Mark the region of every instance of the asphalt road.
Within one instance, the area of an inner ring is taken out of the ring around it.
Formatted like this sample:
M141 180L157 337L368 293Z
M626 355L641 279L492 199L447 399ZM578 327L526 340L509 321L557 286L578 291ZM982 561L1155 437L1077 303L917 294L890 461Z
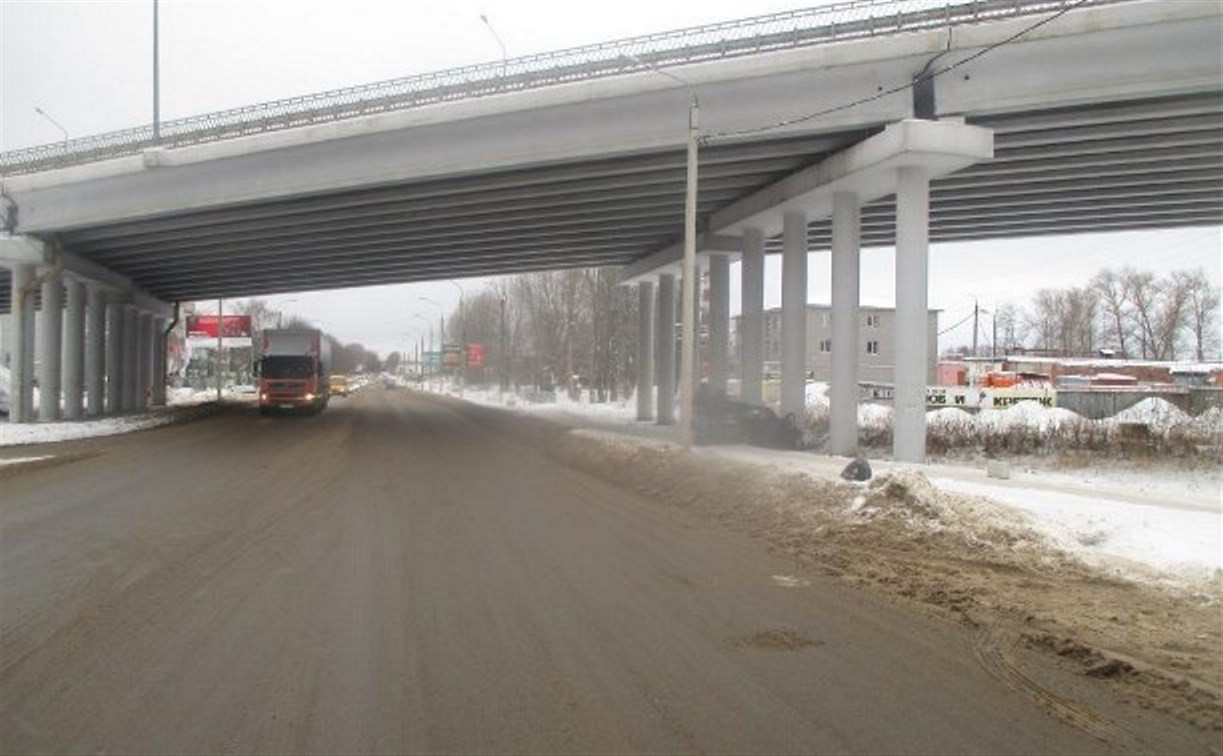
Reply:
M1045 714L1032 700L999 682L975 661L969 633L825 578L788 579L795 567L750 538L626 492L603 477L572 471L539 449L537 432L512 416L375 388L340 402L315 418L262 418L252 412L233 412L182 425L69 445L75 461L0 477L0 751L215 752L1012 752L1097 752L1130 747L1104 743Z

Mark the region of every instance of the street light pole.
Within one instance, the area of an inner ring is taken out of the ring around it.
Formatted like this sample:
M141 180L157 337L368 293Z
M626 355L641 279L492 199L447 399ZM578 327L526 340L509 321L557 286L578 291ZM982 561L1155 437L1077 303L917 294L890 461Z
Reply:
M69 138L68 131L55 119L53 118L39 106L35 106L34 111L40 115L60 130L63 135L63 141L66 147Z
M681 439L684 446L689 447L694 443L694 416L695 322L696 219L699 125L699 102L696 95L692 93L689 111L689 124L687 144L687 176L685 198L684 252L683 265L682 322L683 348L681 358L681 410L682 414Z
M690 95L687 143L684 233L684 251L682 265L683 286L681 307L682 341L680 368L680 395L681 419L679 430L681 443L688 448L694 443L694 380L696 344L695 304L696 248L696 216L698 185L699 109L699 100L692 84L679 76L659 68L652 63L634 55L623 55L627 61L650 68L653 72L677 82L686 88Z
M155 142L160 142L159 97L159 0L153 0L153 138Z

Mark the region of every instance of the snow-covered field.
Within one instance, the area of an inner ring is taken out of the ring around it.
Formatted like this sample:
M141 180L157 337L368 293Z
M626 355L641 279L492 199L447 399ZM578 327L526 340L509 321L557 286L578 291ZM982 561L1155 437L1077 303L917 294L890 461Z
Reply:
M1191 473L1163 467L1141 470L1110 463L1071 472L1014 467L1008 480L988 477L984 466L931 463L916 468L939 489L982 499L995 508L997 527L1024 521L1055 546L1089 562L1131 577L1196 581L1213 578L1223 567L1223 471L1198 470ZM464 399L586 427L638 436L647 444L674 436L675 431L635 420L636 406L633 399L597 404L560 397L554 403L530 404L508 394L468 389ZM837 477L849 459L816 454L768 450L747 446L700 447L696 453L829 478ZM1018 425L1045 427L1081 417L1067 410L1044 408L1035 402L973 416L955 408L929 412L929 422L976 422L1002 428ZM1193 420L1169 403L1146 399L1110 422L1145 422L1163 430L1183 422L1218 422L1218 414ZM891 423L891 407L864 403L859 409L860 424ZM810 406L826 405L826 383L807 387ZM876 475L902 470L907 466L887 461L871 460Z

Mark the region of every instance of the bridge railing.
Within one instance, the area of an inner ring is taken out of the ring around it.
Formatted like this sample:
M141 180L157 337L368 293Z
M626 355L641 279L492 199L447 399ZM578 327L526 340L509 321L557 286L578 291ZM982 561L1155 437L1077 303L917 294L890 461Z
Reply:
M1126 0L851 0L835 4L676 30L411 76L272 101L162 122L155 138L152 124L0 153L0 175L18 175L141 153L151 147L174 148L444 102L500 94L679 65L888 34L1053 12L1070 6L1109 4Z

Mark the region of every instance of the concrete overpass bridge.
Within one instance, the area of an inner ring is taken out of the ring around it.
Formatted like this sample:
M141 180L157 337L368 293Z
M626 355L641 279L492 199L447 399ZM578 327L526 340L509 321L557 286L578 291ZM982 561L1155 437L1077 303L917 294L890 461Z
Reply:
M1218 4L1183 0L859 0L849 3L515 59L164 123L156 139L148 127L2 154L4 235L0 261L10 272L0 304L18 319L15 419L27 420L35 288L45 306L44 353L62 353L66 416L136 409L150 387L160 397L157 334L177 301L598 265L623 265L643 297L641 385L650 386L654 335L673 332L675 286L683 234L689 102L700 98L700 164L696 211L702 256L711 269L713 387L725 384L729 260L744 259L744 392L758 399L763 254L783 253L783 412L801 409L807 250L834 249L833 448L843 452L853 446L858 248L897 244L897 320L924 324L927 242L1223 223L1223 11ZM910 351L897 355L897 456L910 460L924 455L925 331L897 334ZM641 416L672 419L673 350L657 349L660 407L640 405ZM46 360L40 371L41 386L61 386L59 360ZM39 418L57 418L60 409L47 405Z

